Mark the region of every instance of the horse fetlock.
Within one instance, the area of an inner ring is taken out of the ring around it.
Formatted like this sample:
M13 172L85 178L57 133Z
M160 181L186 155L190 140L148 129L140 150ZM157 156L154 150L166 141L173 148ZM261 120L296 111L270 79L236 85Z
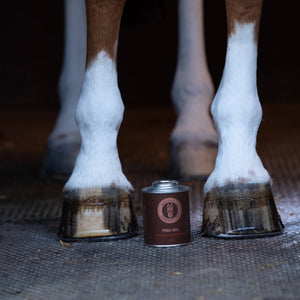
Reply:
M207 82L209 83L204 82L194 83L184 83L184 80L177 79L174 83L172 87L171 94L172 100L177 114L181 113L185 106L193 104L189 103L196 101L201 102L203 107L209 108L211 102L213 98L214 88L211 82Z

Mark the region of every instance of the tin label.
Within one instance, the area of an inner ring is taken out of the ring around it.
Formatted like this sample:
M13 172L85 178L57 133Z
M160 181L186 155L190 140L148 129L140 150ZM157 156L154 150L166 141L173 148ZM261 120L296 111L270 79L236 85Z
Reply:
M144 239L146 244L163 246L169 246L190 243L190 224L189 213L188 192L162 193L149 193L143 192L143 199L144 221Z
M157 213L161 221L168 224L172 224L178 221L182 215L182 206L180 202L175 198L165 198L159 202L157 209Z

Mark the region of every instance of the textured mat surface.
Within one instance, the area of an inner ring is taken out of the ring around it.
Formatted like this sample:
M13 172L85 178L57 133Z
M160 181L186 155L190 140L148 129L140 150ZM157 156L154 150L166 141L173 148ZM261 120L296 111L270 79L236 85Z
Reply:
M165 177L160 168L157 172L154 165L159 165L155 158L140 168L133 166L130 156L125 165L128 176L136 188L134 202L140 226L140 235L130 239L106 242L74 244L70 247L64 247L60 244L56 235L61 210L62 198L57 191L62 189L62 184L54 183L42 183L33 175L35 168L31 169L19 163L4 163L1 170L5 172L2 180L5 184L0 193L0 299L186 299L242 299L246 300L293 299L300 299L300 144L296 139L291 143L285 143L281 140L279 144L268 142L258 148L264 164L272 176L274 197L286 228L282 235L270 238L243 240L222 240L205 238L200 235L203 182L181 182L190 186L191 217L193 242L187 246L161 249L145 246L143 242L142 213L140 189L156 179ZM165 152L157 152L164 160ZM154 149L160 149L154 144Z
M0 258L0 299L44 299L48 296L52 299L165 299L242 299L300 299L300 209L299 205L300 171L299 146L281 146L276 148L268 146L264 153L266 165L274 177L273 190L278 209L286 226L284 234L276 237L251 240L218 240L201 237L198 233L201 223L201 194L204 183L186 182L191 188L191 209L193 240L191 245L173 248L161 249L152 248L143 244L143 233L132 239L100 243L74 244L71 248L62 247L58 241L56 233L61 207L60 197L44 200L10 201L5 199L1 201L1 218L2 222L0 234L1 251ZM135 205L139 213L140 194L138 186L135 197ZM141 226L141 213L138 214Z
M1 243L5 243L6 247L1 246L1 299L71 299L236 299L299 299L299 225L288 225L283 236L268 239L229 241L200 238L195 240L192 245L174 248L160 249L144 246L142 236L126 240L103 243L77 244L69 248L64 248L56 241L56 222L28 222L17 224L7 223L2 226L1 235Z

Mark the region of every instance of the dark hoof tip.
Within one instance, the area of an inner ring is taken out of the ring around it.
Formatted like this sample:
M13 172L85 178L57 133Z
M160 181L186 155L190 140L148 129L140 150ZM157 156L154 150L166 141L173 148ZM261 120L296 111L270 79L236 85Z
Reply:
M169 178L174 178L176 180L183 182L201 181L206 181L208 179L209 175L190 176L186 175L181 175L175 174L171 172L170 173Z
M103 241L128 238L138 234L138 228L136 218L134 213L130 194L125 191L113 188L105 188L101 189L96 189L76 190L70 191L65 193L61 220L58 233L59 239L65 243L82 242L90 242Z
M206 194L204 201L203 219L202 234L205 236L229 239L258 238L278 235L282 233L284 226L278 213L273 197L270 184L233 184L227 186L214 188Z
M65 174L61 173L49 172L44 172L44 170L43 169L40 173L40 177L42 180L56 182L66 183L68 180L71 174L72 173Z
M214 168L215 161L217 154L217 144L212 142L203 143L203 141L193 140L186 140L179 142L174 139L171 143L171 151L170 168L170 172L171 178L176 178L185 181L199 181L206 180Z
M73 170L78 152L80 147L80 143L67 143L60 145L52 146L48 144L47 151L40 174L40 177L45 180L51 180L63 182L66 182L70 176Z

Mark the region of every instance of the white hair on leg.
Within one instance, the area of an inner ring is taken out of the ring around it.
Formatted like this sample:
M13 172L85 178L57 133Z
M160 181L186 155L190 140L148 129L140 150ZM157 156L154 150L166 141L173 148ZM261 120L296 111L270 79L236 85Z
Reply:
M82 145L72 175L66 184L65 189L74 189L97 188L116 187L127 190L132 190L131 185L123 173L118 153L116 141L119 127L121 123L123 116L124 107L118 87L116 66L113 60L102 50L86 72L81 95L77 107L76 116L82 137Z
M262 115L262 110L257 92L256 77L257 46L254 39L255 35L255 23L241 24L235 23L235 31L230 37L228 42L225 66L221 83L212 105L211 110L219 136L219 145L218 154L214 171L209 177L205 186L205 193L217 186L223 186L229 183L266 183L271 181L269 174L263 166L261 161L256 151L256 138Z

